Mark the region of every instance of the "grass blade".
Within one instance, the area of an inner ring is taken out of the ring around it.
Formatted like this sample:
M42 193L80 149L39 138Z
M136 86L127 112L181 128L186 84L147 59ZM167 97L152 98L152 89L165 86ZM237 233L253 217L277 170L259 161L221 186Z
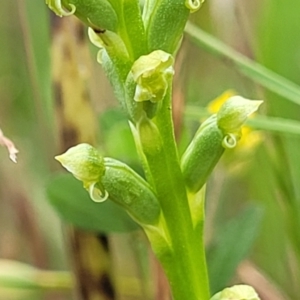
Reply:
M253 61L222 42L216 38L205 32L198 27L188 22L185 31L185 32L190 39L198 46L219 57L231 63L243 74L262 86L296 104L300 105L300 88L298 85L268 69L259 63Z
M277 133L290 134L300 135L300 122L295 120L268 116L263 116L259 115L249 119L245 123L255 129L264 130L273 132ZM187 105L185 111L185 116L192 120L199 120L203 118L209 117L210 115L206 108L197 106Z

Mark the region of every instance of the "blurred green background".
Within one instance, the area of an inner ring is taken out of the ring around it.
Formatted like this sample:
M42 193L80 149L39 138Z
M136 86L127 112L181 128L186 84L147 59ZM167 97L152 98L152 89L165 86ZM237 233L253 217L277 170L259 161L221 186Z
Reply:
M255 82L229 59L219 58L206 49L196 46L187 35L177 56L174 92L174 114L179 151L182 152L202 120L200 115L186 113L190 109L203 107L229 89L247 98L265 100L260 112L269 123L268 127L254 123L261 130L248 131L243 142L236 150L226 153L214 172L207 186L207 213L206 240L212 293L234 283L246 283L254 286L264 300L299 300L300 256L300 141L300 105L265 88L263 83ZM79 197L78 183L68 181L59 187L51 179L61 169L53 157L60 152L59 129L51 81L51 46L50 19L51 13L42 0L14 0L0 2L0 127L6 136L13 140L19 150L18 163L14 164L9 160L5 147L0 149L0 299L75 299L72 290L72 279L69 275L71 265L62 222L54 208L62 197L69 198L61 193L70 190L71 199ZM202 9L191 17L192 22L244 55L295 83L300 85L300 2L296 0L285 1L277 0L248 1L244 0L207 0ZM151 259L145 239L129 221L111 208L110 217L99 225L88 223L89 216L81 216L83 228L109 233L114 264L114 275L118 284L118 299L164 299L153 292L157 287L156 273L152 270ZM95 59L95 49L91 47L92 64L88 66L90 74L89 85L92 105L98 120L97 145L106 156L111 156L126 162L138 171L141 171L125 116L119 108L108 83ZM36 276L42 276L40 269L58 271L45 279L57 283L49 286L37 282ZM60 212L66 222L73 222L66 204ZM12 261L20 261L39 269L29 269L23 265L15 265ZM294 134L284 125L293 124Z

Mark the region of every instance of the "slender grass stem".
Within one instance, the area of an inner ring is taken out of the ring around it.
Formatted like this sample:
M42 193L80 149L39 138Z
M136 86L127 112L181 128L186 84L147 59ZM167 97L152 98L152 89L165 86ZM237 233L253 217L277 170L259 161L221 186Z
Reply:
M300 104L300 86L280 75L272 71L260 64L248 58L209 34L205 32L198 27L188 22L185 29L185 32L190 39L198 46L204 49L220 58L223 58L232 63L243 74L262 86L296 104Z
M272 132L278 133L291 134L300 135L300 122L295 120L275 117L267 116L263 116L259 115L249 119L246 121L246 125L248 125L255 129L271 131ZM191 105L187 105L185 111L185 116L188 118L198 120L201 118L205 118L210 116L210 114L206 108Z

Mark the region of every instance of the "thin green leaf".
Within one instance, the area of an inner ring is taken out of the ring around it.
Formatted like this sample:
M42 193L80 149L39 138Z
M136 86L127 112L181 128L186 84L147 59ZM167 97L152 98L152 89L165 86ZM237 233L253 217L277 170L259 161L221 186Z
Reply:
M259 115L254 117L247 120L245 123L255 129L265 130L279 133L300 135L300 122L290 119L280 118L267 116L263 116ZM193 120L199 120L202 118L209 117L210 113L208 112L206 108L188 105L185 110L185 115L189 118Z
M217 238L213 247L208 256L208 268L210 276L211 290L212 294L226 287L226 286L233 275L239 263L246 257L258 234L263 214L263 212L258 206L250 206L229 222L218 231L216 235Z
M225 59L231 63L242 73L254 81L275 93L297 104L300 104L300 87L296 84L270 70L256 62L253 61L247 57L236 51L219 40L190 23L187 23L185 30L187 35L196 45L221 58Z
M256 117L247 121L246 124L252 127L252 128L266 130L280 133L291 134L295 134L300 135L300 122L289 119L280 118L264 116L256 116Z

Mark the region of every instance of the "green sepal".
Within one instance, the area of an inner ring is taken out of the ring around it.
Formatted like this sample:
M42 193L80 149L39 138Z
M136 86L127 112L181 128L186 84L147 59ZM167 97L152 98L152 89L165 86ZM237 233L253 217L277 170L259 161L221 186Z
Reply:
M88 26L98 30L107 30L111 31L116 32L118 31L119 21L116 12L108 0L62 0L64 7L69 8L76 7L74 14L83 22Z
M125 91L124 87L123 78L117 68L113 63L106 50L104 49L100 49L98 53L98 57L97 58L98 62L102 64L102 67L111 85L112 85L114 94L124 110L126 111L125 96Z
M125 101L127 114L128 114L131 121L135 123L140 119L143 113L143 103L134 101L134 97L136 88L136 82L135 82L133 77L132 72L129 72L125 84Z
M142 55L147 54L147 46L145 30L144 25L142 19L139 1L123 1L123 15L124 25L121 25L125 28L120 28L120 33L123 36L125 41L124 30L127 38L125 42L131 57L134 60L138 59Z
M156 225L159 223L161 210L160 205L156 197L149 184L144 179L125 164L111 158L105 158L105 165L106 169L105 174L101 179L101 183L108 194L111 200L125 208L127 212L131 215L133 219L141 225Z
M176 51L181 40L184 28L190 13L190 9L188 8L183 0L163 0L159 1L146 1L143 16L145 26L146 30L146 34L148 41L148 50L151 51L159 49L173 54Z
M98 61L103 63L104 61L102 57L104 54L103 49L105 49L110 59L110 61L113 65L114 73L110 76L115 76L119 78L123 85L132 65L132 62L128 52L125 44L121 37L117 34L111 31L105 30L107 31L99 32L95 31L91 26L88 30L88 34L91 42L101 50L100 55L98 53Z
M90 39L92 43L100 49L97 55L97 60L102 66L104 71L110 82L113 87L114 92L117 98L121 104L124 110L127 110L126 99L125 87L126 78L130 70L132 63L130 60L126 47L122 39L117 35L111 32L97 33L91 28L89 28L88 33Z
M224 148L222 143L225 136L218 126L217 127L216 115L213 115L202 124L196 133L193 139L184 153L181 159L181 167L186 185L190 192L194 192L195 193L201 189L206 182L208 177L214 168L224 152Z

